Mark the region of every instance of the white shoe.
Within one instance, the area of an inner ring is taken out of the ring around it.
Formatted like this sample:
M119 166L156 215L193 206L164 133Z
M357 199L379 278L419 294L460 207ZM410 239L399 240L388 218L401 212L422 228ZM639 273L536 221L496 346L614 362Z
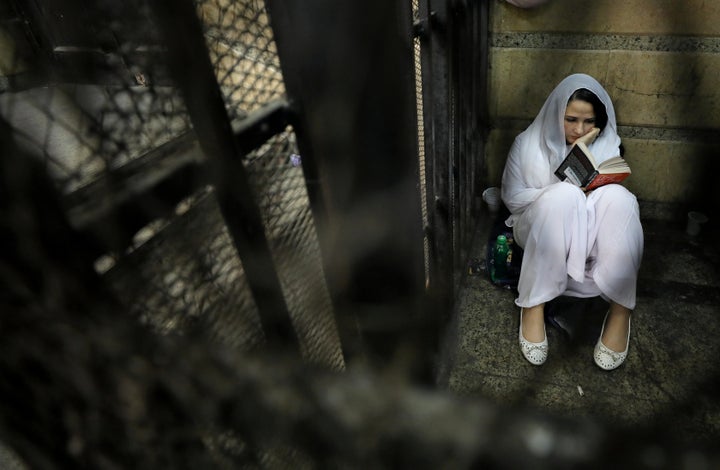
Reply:
M523 309L521 308L520 316L519 341L523 356L533 365L541 365L547 360L549 346L544 324L544 338L542 342L537 343L531 342L525 339L522 333L522 323Z
M630 333L630 318L628 318L628 330L627 334L626 347L623 352L617 352L610 349L602 343L602 338L604 331L605 323L609 314L609 310L603 322L601 333L594 350L594 361L599 367L605 370L613 370L620 366L625 360L628 354Z

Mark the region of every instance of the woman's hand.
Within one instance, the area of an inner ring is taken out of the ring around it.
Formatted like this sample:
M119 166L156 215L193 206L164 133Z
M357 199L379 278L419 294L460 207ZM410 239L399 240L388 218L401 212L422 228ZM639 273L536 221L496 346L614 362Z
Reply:
M575 142L577 144L578 142L582 142L587 146L588 146L593 143L595 139L598 135L600 131L600 129L596 127L595 127L586 134L578 138Z

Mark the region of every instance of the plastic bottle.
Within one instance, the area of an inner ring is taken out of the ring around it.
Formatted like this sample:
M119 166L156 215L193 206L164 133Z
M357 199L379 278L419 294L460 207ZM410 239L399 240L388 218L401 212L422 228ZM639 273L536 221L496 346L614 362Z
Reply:
M505 235L499 235L496 240L495 246L493 250L493 261L492 280L495 281L501 280L507 277L508 273L508 261L510 254L510 249Z

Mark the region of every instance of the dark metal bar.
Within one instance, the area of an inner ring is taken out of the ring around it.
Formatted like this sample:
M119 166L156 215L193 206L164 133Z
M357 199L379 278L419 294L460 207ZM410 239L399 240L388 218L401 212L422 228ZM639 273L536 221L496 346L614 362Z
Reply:
M424 118L425 128L426 186L428 205L428 231L430 235L430 288L442 311L449 315L452 309L454 288L453 267L453 227L451 217L450 181L451 175L449 148L450 113L449 104L449 65L448 9L446 0L421 0L419 4L419 17L429 19L429 31L425 36L421 36L421 54L423 81Z
M194 133L188 132L135 159L123 166L106 173L91 183L64 196L63 203L73 227L93 241L91 245L97 255L109 252L124 252L137 231L155 219L169 216L179 202L204 184L209 184L203 165L203 157Z
M47 86L49 81L46 75L36 70L25 72L7 76L0 76L0 93L9 92L17 92L33 88Z
M187 132L116 169L110 170L88 184L64 196L64 203L74 227L83 229L106 216L120 206L131 201L134 197L150 191L186 166L199 166L203 159L202 153L193 132ZM194 188L186 187L182 192L183 197L190 194Z
M149 2L168 50L169 68L184 96L194 127L202 148L209 162L220 208L239 254L258 308L266 337L276 347L298 349L298 343L264 231L263 222L243 165L240 150L235 139L203 37L202 28L191 0L157 0Z
M18 56L28 63L33 75L20 74L0 84L0 91L17 91L36 86L48 86L59 83L92 84L107 86L132 86L148 84L165 85L172 84L163 65L164 52L159 48L146 19L138 12L139 8L132 0L125 2L113 2L109 0L98 0L90 3L79 0L68 0L49 2L37 2L33 0L10 0L13 5L10 9L16 17L10 25L9 32L18 47ZM122 49L119 44L134 42L135 47ZM124 22L115 21L121 17Z
M194 132L187 132L118 168L104 174L93 182L66 195L63 202L73 227L88 236L98 255L107 252L125 250L138 230L155 219L169 216L180 201L204 185L211 183L203 154ZM242 153L248 152L258 147L270 137L281 132L289 125L287 102L280 100L260 109L234 124L234 139Z
M468 181L472 176L471 161L474 156L470 154L471 134L471 120L474 106L468 98L472 93L473 86L471 69L473 57L469 28L472 26L469 17L468 5L461 1L454 1L451 15L452 21L452 47L451 51L452 75L453 79L452 84L454 107L455 138L452 157L455 176L453 188L454 210L453 217L455 228L454 272L456 279L455 288L457 292L461 283L461 278L468 271L460 268L465 266L469 257L468 251L471 239L469 204L472 196L468 192L469 186Z
M489 2L480 2L478 9L479 16L477 25L478 29L478 57L475 63L479 69L477 74L479 81L476 90L480 91L475 101L478 107L479 113L479 119L478 124L481 125L483 141L485 139L490 123L489 110L487 105L488 91L489 55L490 31L489 33L490 12Z
M260 109L250 114L245 118L233 123L233 130L237 147L243 156L261 145L271 137L278 134L287 128L291 120L291 114L288 103L284 100L278 100L264 106Z
M113 87L146 85L167 86L175 84L164 67L164 51L157 50L135 51L120 54L115 52L109 53L101 50L62 48L55 48L47 79L49 83L93 84Z
M473 174L468 190L468 196L470 200L470 217L472 221L476 220L481 207L481 189L487 185L487 165L485 155L485 146L489 129L488 103L488 82L489 64L488 60L489 30L489 2L472 3L472 35L470 39L472 46L472 92L470 101L473 107L471 126L472 130L471 137L472 146L471 151L473 166ZM477 226L473 225L473 234Z
M485 96L486 72L482 67L487 65L486 56L487 50L483 48L487 41L483 33L487 34L486 16L482 10L488 6L481 4L456 1L452 13L452 38L451 61L453 68L451 87L452 94L456 103L454 116L456 143L452 156L454 168L457 172L453 187L455 201L453 217L455 244L454 258L456 283L456 293L462 276L468 271L464 268L471 256L470 249L476 229L477 213L479 206L476 184L480 176L477 171L484 166L483 146L484 138L482 116Z
M357 321L353 316L341 312L342 305L340 280L327 274L333 272L333 261L328 253L332 242L331 231L329 227L329 211L323 184L323 179L319 171L317 159L312 140L307 129L308 123L300 106L295 102L292 106L293 110L291 119L302 160L302 167L309 203L312 213L321 251L322 264L326 282L333 307L343 355L346 361L362 354L362 340Z
M363 339L363 345L347 344L348 333L342 338L344 351L352 359L358 354L385 364L403 343L420 344L428 326L421 306L424 292L421 214L417 182L417 158L412 53L412 28L408 2L373 0L366 2L330 2L318 0L269 0L268 5L289 96L298 112L303 158L312 153L327 203L327 216L318 220L326 269L342 335L355 326Z
M342 288L337 278L332 275L335 263L330 257L332 239L329 235L329 208L326 200L327 182L321 175L318 160L323 155L317 155L309 126L308 117L302 100L308 99L301 93L304 88L304 82L308 78L297 75L303 68L303 61L308 59L298 57L298 49L308 56L312 50L308 38L301 48L296 42L297 26L291 8L285 2L266 0L266 4L270 14L270 19L287 89L290 96L293 113L292 122L302 160L302 167L310 205L312 211L321 250L323 267L330 297L335 311L335 317L343 353L346 361L362 355L362 341L356 318L343 307Z

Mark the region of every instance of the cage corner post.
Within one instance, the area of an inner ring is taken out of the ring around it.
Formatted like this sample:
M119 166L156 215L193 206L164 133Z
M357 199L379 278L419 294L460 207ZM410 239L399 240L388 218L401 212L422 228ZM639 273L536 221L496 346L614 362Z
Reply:
M284 0L267 0L289 98L298 111L298 141L301 152L312 152L326 209L319 224L321 246L344 349L350 362L358 358L381 366L389 364L400 357L412 356L410 368L416 376L425 374L435 347L434 325L425 305L423 235L418 179L416 111L413 71L412 26L408 3L376 0L361 3Z

